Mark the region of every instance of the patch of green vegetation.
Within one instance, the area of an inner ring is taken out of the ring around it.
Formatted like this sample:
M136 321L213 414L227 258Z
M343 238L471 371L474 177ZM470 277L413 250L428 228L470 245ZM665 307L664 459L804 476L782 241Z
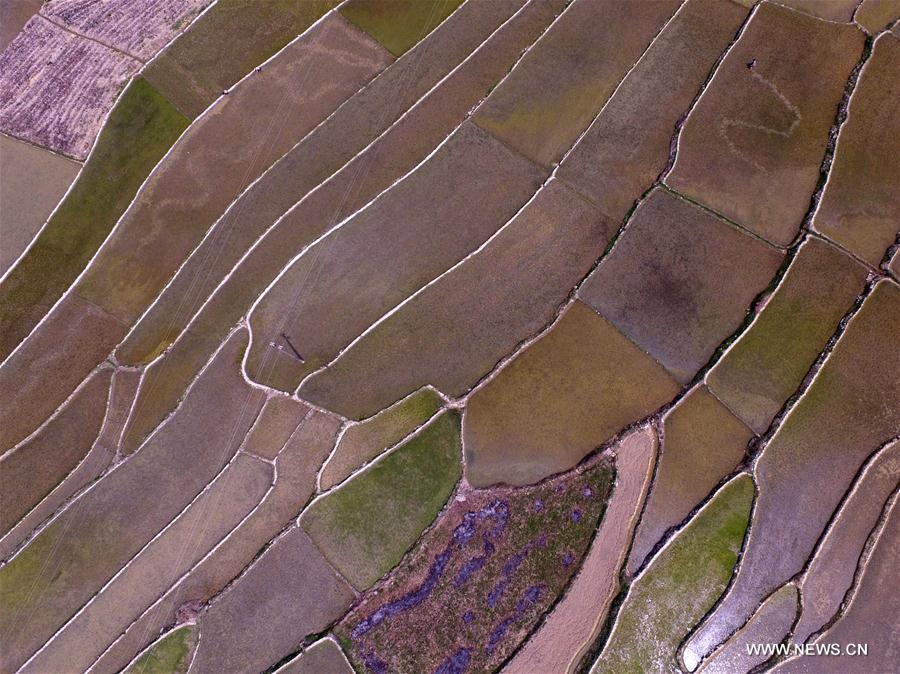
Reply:
M190 661L190 655L196 643L197 638L196 627L192 625L186 625L169 632L158 640L127 670L125 674L173 674L186 672Z
M145 70L145 76L188 117L195 118L226 89L281 49L337 4L338 0L269 0L254 2L243 0L221 0L199 19Z
M145 80L139 78L131 83L112 111L93 152L73 187L25 256L10 273L0 289L0 359L4 358L31 330L84 268L128 206L146 177L190 122Z
M663 549L642 574L635 579L622 606L606 647L590 672L594 674L607 673L678 671L676 659L678 646L690 630L700 621L724 590L733 572L749 520L754 491L752 479L745 474L728 483L699 514Z
M350 427L343 435L333 455L322 472L322 484L324 488L329 488L346 478L352 471L402 439L433 416L441 408L442 400L433 389L423 388L405 399L371 417L358 425Z
M358 590L367 588L398 563L404 554L433 520L445 504L461 474L460 421L458 413L451 411L440 416L423 429L421 433L311 506L299 521L325 555Z
M462 0L351 0L339 10L352 23L378 41L395 56L400 56L426 36L461 4Z

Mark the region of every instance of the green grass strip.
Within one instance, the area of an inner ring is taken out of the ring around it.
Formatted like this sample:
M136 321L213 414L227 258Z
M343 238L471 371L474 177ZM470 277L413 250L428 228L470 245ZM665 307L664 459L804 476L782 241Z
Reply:
M170 632L155 643L127 670L125 674L173 674L186 672L190 660L189 656L194 647L196 640L196 628L192 625L186 625Z
M28 334L85 267L130 203L149 173L190 123L183 115L144 79L137 79L131 83L112 111L93 152L73 187L32 246L0 287L0 358L4 358Z
M688 632L699 622L725 589L733 573L749 520L754 490L751 478L745 474L728 483L667 546L661 550L643 573L635 579L621 608L607 646L591 670L592 674L617 674L678 671L677 648Z
M301 519L301 524L329 560L359 591L367 588L397 564L442 509L461 475L460 422L458 413L450 411L440 416L415 437L311 506Z

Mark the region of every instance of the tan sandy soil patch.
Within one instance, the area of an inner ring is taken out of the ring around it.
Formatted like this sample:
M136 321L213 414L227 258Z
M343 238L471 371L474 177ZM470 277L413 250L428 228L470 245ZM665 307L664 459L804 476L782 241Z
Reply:
M355 674L353 669L338 645L332 638L326 638L317 642L305 650L301 654L278 669L275 674Z
M895 498L868 562L862 570L859 583L845 612L831 628L814 641L819 644L840 644L843 650L848 646L865 645L869 648L865 656L845 652L838 657L802 657L790 660L771 671L781 674L791 672L811 674L833 673L838 674L854 671L888 672L895 670L900 652L900 635L897 630L896 617L900 612L900 593L891 590L896 588L900 566L900 509Z
M781 252L710 213L658 187L637 209L611 252L580 288L579 297L597 310L634 342L658 360L682 383L688 383L713 354L720 343L740 326L756 295L766 288L784 258Z
M638 3L618 0L607 2L576 0L552 27L525 56L515 72L496 89L473 118L478 125L535 161L548 167L560 159L591 121L625 75L680 4L677 0L644 0Z
M387 65L389 58L381 47L346 24L339 16L333 15L283 51L260 72L254 73L187 130L143 186L134 205L125 215L77 285L78 293L130 323L139 317L237 194L315 125Z
M838 503L865 459L887 439L900 434L900 360L897 356L895 335L900 334L900 287L890 281L881 281L862 305L812 383L765 448L756 465L759 494L751 526L751 533L739 572L728 594L687 646L697 659L707 654L745 620L763 598L800 571Z
M572 674L601 629L610 606L619 588L619 571L624 560L632 533L652 478L657 445L656 435L652 428L646 426L627 435L611 449L615 455L616 483L603 520L579 571L560 603L556 605L535 634L502 670L503 674L531 674L535 672L551 672Z
M637 198L646 191L667 165L672 138L678 121L688 108L721 53L728 45L748 12L733 2L710 2L706 0L690 0L684 4L656 38L604 107L573 151L561 164L557 176L593 200L606 215L618 223L622 220Z
M590 269L615 231L617 226L560 181L549 182L500 232L478 251L414 297L341 354L332 365L303 384L299 395L352 417L366 416L428 383L450 396L462 396L521 342L551 323L573 287Z
M48 526L0 572L0 637L3 641L0 663L4 669L15 669L33 653L107 581L202 490L233 455L263 402L261 393L247 387L238 370L238 360L247 343L246 331L235 333L190 390L183 404L165 426L133 457L106 476Z
M788 584L768 597L749 620L746 625L728 639L722 647L713 653L707 661L699 668L698 673L709 674L746 674L769 658L764 654L750 654L748 649L751 645L780 643L789 632L798 612L798 591L796 585Z
M344 480L356 469L402 439L423 424L437 412L442 403L440 397L431 389L422 389L364 421L350 426L341 434L338 444L324 466L320 478L320 489L328 489Z
M100 430L110 388L111 368L103 368L93 373L54 418L25 442L0 458L0 532L5 533L66 477L87 454Z
M109 352L110 348L124 336L126 329L120 322L101 309L85 302L76 296L71 295L64 299L21 347L0 366L0 451L12 447L32 432L57 409Z
M900 182L900 115L896 114L896 101L900 96L900 38L886 33L876 40L872 56L863 68L859 81L850 101L847 119L838 138L833 165L818 209L813 219L813 227L875 266L879 264L887 247L893 243L900 228L900 196L897 187Z
M84 671L124 629L238 524L258 503L272 483L273 467L255 458L240 454L183 513L128 564L118 576L87 604L85 608L46 644L40 653L20 671L38 674L47 672Z
M79 37L58 27L40 16L34 16L19 35L0 56L0 131L80 160L85 158L106 116L124 85L140 66L139 61L93 41Z
M475 391L467 406L464 427L467 478L475 487L500 482L516 485L529 484L575 465L587 454L629 424L641 419L676 395L680 388L663 368L630 342L610 324L586 305L577 301L570 305L556 325L523 351L492 379Z
M78 173L79 165L61 156L0 134L0 229L0 277L4 274L27 247L49 216Z
M455 72L366 151L347 164L331 179L312 192L281 220L237 268L200 312L191 326L175 343L171 351L148 370L148 381L153 381L152 396L142 396L141 402L147 419L141 431L133 433L135 438L142 437L171 410L184 387L235 322L248 310L252 303L296 253L326 230L354 212L417 165L446 137L496 81L505 75L520 54L552 19L559 3L542 2L527 6L480 48Z
M856 12L854 19L857 23L870 33L875 34L885 29L900 17L900 0L864 0Z
M204 8L213 0L144 0L137 2L130 0L105 0L101 3L94 0L50 0L43 5L41 13L75 32L116 48L143 61L147 60L162 48Z
M803 243L777 288L754 321L721 358L707 375L706 380L711 389L725 404L758 433L764 432L787 399L797 390L806 374L863 288L866 278L866 269L837 248L816 238L810 238Z
M302 197L336 171L388 127L445 75L474 49L520 4L521 0L504 0L490 3L468 3L408 53L389 66L363 88L338 107L325 121L296 144L238 198L216 222L214 229L193 253L116 353L120 361L135 364L149 361L182 331L196 310L259 237ZM330 215L343 206L339 201L331 204ZM344 196L355 201L359 195L348 192ZM298 252L298 247L282 253Z
M178 619L180 608L202 605L218 593L253 560L255 555L298 514L314 492L316 473L333 446L339 423L335 417L314 411L299 427L275 461L276 482L257 509L206 558L170 589L160 601L129 626L121 638L97 661L97 671L117 671L126 665L162 628Z
M247 362L247 374L258 382L287 391L295 389L304 375L329 361L379 317L478 247L518 211L541 184L545 174L535 166L471 123L466 123L424 164L376 201L303 253L262 298L249 317L254 336ZM287 339L303 357L303 363L288 348Z
M308 413L309 408L296 400L285 396L276 395L269 398L254 426L251 430L242 447L243 450L270 460L274 459Z
M798 231L817 183L828 136L850 72L861 56L865 35L854 26L831 23L770 3L761 3L738 42L731 49L684 125L674 167L666 182L670 186L703 203L778 245L788 245Z
M303 531L295 527L271 546L230 589L214 602L199 620L201 638L195 658L189 671L198 674L216 672L262 671L297 649L307 635L319 632L339 617L349 606L354 596L351 588L333 569Z
M864 546L893 490L897 488L897 480L900 473L900 441L895 441L880 451L859 479L817 549L799 585L802 595L802 614L792 633L794 643L803 643L838 613L847 590L851 587Z
M633 575L657 543L669 529L679 524L715 487L723 478L736 468L744 456L747 443L753 435L752 431L735 417L701 385L681 400L663 419L662 436L663 440L652 489L640 521L627 565L628 574Z

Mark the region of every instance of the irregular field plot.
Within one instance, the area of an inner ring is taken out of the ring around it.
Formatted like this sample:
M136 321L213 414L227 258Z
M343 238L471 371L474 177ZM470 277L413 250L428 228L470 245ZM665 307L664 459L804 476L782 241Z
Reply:
M147 376L153 396L141 396L141 408L147 419L132 436L139 439L170 411L183 389L234 324L295 254L329 228L348 216L417 165L461 120L467 111L508 69L518 55L553 17L556 6L549 4L529 5L483 48L476 51L467 63L371 148L344 166L336 176L316 189L285 216L234 271L168 353L151 367ZM172 324L176 330L187 320L174 315L170 324L166 316L162 331ZM174 306L181 302L177 295Z
M294 527L265 551L252 567L200 617L201 637L192 672L232 672L261 671L295 651L308 635L320 632L336 620L347 610L354 596L350 587L333 569L303 531Z
M132 364L147 363L184 329L198 303L210 295L241 258L269 228L290 232L290 241L279 242L277 254L251 255L265 259L273 277L294 252L370 197L372 192L361 184L376 182L370 170L345 170L357 152L385 157L385 149L364 149L457 64L515 8L512 2L470 3L338 107L336 111L291 148L237 198L217 220L211 233L205 238L117 352L117 358ZM333 193L320 211L312 213L300 206L293 213L288 210L338 170L344 177L341 190ZM402 149L413 158L417 155L414 141L431 150L427 138L419 137L406 143ZM189 311L179 310L186 294L197 299ZM247 297L256 285L240 279ZM372 162L356 162L371 170ZM437 120L430 115L428 121L437 128ZM458 98L457 105L465 105L465 98ZM284 214L286 222L274 224ZM266 241L278 238L274 232Z
M600 3L582 0L571 4L562 16L525 56L521 63L497 89L474 116L475 123L543 166L551 166L571 146L609 97L619 82L680 4L675 0L643 0L638 3L616 1ZM599 33L605 39L596 40Z
M237 362L246 344L246 334L236 333L192 388L178 412L131 461L123 464L103 481L103 488L90 490L78 502L78 506L67 509L0 572L0 633L6 635L0 661L4 669L17 667L38 647L45 642L61 625L208 484L230 458L262 404L262 394L248 389L237 371ZM27 627L18 618L30 615Z
M446 412L434 420L419 433L389 454L333 491L315 501L300 519L300 523L329 560L360 591L370 586L396 564L445 504L461 473L459 418L457 412Z
M586 551L604 511L614 475L605 456L569 473L533 487L515 489L463 490L419 545L385 581L365 595L335 630L347 652L360 671L490 671L497 667L528 633L539 617L565 588Z
M141 190L141 195L78 284L78 292L130 324L141 315L230 202L267 167L388 63L388 56L369 38L356 34L339 16L331 15L303 37L292 43L262 70L246 80L187 130ZM304 87L297 88L297 78L304 78Z
M767 2L760 5L737 43L731 49L685 123L676 160L666 183L780 246L791 243L809 206L809 198L816 186L828 137L848 76L862 53L865 35L854 26L831 23Z
M531 674L535 672L569 672L579 663L602 629L614 598L619 590L619 573L652 476L656 457L657 437L653 428L645 427L631 432L610 449L615 456L616 481L600 526L571 585L540 626L537 631L504 668L505 674Z
M189 118L196 117L225 90L300 34L336 4L337 0L267 0L263 2L248 2L244 0L220 0L185 32L183 36L167 48L145 71L145 76Z
M465 419L466 477L476 487L499 482L525 485L574 466L586 455L624 427L648 415L676 395L680 388L663 368L625 338L610 324L583 303L577 301L570 305L552 329L524 350L495 377L474 392L468 404Z
M801 570L833 512L866 458L887 440L900 434L900 358L896 358L896 335L900 333L900 288L890 280L879 281L851 322L813 382L765 448L755 467L760 492L751 526L753 533L736 579L722 603L687 645L696 658L707 654L754 610L762 599Z
M389 51L398 56L404 53L425 36L461 4L462 0L352 0L341 7L340 11L351 22L383 44Z
M0 534L7 532L15 522L33 507L73 470L91 448L102 424L110 385L111 369L105 368L92 374L61 411L34 435L11 452L0 457Z
M145 80L137 79L127 89L112 112L97 142L97 146L73 187L27 253L0 286L0 358L5 357L28 333L84 268L131 201L144 179L188 124L188 120L181 115Z
M196 628L192 625L186 625L177 628L164 635L126 670L125 674L183 674L187 672L193 650L196 646L198 636Z
M754 491L750 476L742 475L726 485L659 553L643 573L634 580L620 609L614 627L602 652L591 670L592 674L607 672L611 674L679 671L676 652L681 641L693 625L700 621L725 588L733 572L746 530Z
M428 160L388 192L303 252L256 305L249 319L255 336L247 362L248 375L258 382L287 391L295 389L304 375L332 358L381 315L474 250L511 218L541 184L543 172L471 123L466 123ZM360 419L376 411L334 406L334 410ZM287 348L277 349L271 344L283 345L286 334L306 361L295 358ZM456 179L464 173L468 180Z
M101 3L90 0L50 0L42 6L42 14L58 21L77 33L96 39L142 60L147 60L168 43L180 29L213 0L146 0L137 3L130 0L105 0Z
M450 396L461 396L523 340L551 322L573 286L589 271L614 232L614 225L562 183L554 180L549 183L507 224L484 247L422 291L341 354L327 369L308 380L300 389L300 395L357 417L382 407L428 383Z
M19 35L0 56L0 128L3 132L80 160L85 158L106 116L123 86L140 65L137 60L95 42L81 38L58 27L40 16L34 16Z
M69 159L15 139L0 135L0 235L0 277L4 274L31 242L78 173L79 165Z
M321 489L327 489L342 481L351 474L353 470L375 457L382 451L400 441L407 435L423 424L438 411L442 403L440 397L431 389L423 389L360 423L349 427L343 432L333 454L329 458L322 470L320 482Z

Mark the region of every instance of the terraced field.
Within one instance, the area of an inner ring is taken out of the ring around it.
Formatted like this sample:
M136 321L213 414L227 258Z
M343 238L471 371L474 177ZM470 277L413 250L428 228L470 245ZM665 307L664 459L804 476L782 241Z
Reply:
M583 674L589 672L894 672L900 661L900 518L900 4L895 0L266 0L11 0L0 9L0 672L375 674Z

